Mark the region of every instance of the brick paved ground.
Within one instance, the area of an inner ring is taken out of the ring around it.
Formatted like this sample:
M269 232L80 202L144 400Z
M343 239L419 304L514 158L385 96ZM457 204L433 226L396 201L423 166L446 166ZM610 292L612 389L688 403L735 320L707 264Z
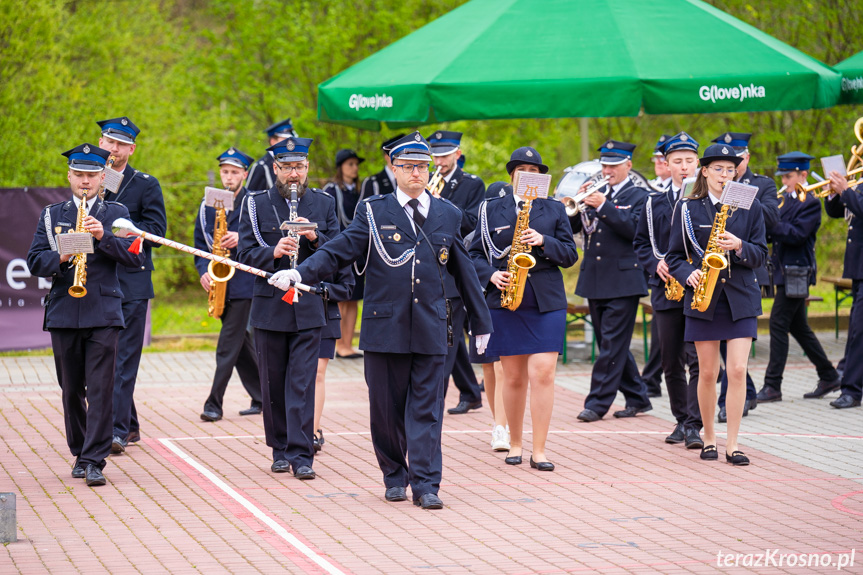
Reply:
M445 419L443 511L429 512L406 503L387 503L369 439L367 401L361 361L336 361L331 364L324 426L327 443L314 465L319 479L308 482L270 473L270 451L264 444L261 418L235 415L248 403L238 382L229 387L224 421L203 424L198 417L215 363L209 353L145 354L136 397L145 440L108 462L108 486L93 489L70 477L71 458L65 443L59 390L50 357L0 358L0 490L18 493L19 541L0 550L0 573L448 573L616 573L741 572L743 568L717 567L717 553L826 553L830 562L855 549L855 565L845 571L863 573L863 409L833 410L826 400L800 400L814 384L815 371L795 347L786 374L784 402L759 406L744 422L741 444L754 463L746 469L698 459L697 453L661 441L671 429L667 398L656 400L650 416L585 424L576 421L589 385L590 364L576 361L560 367L548 454L558 467L554 473L538 473L525 466L507 466L489 447L490 416L487 409ZM761 338L751 371L759 386L767 358L767 337ZM770 565L754 572L835 572L837 568ZM842 354L844 340L821 336L834 360Z

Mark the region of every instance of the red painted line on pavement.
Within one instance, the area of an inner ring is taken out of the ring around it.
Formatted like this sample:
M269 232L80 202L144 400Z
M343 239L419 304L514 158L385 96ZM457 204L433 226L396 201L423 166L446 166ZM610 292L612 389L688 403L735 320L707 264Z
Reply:
M863 516L863 512L857 511L849 508L844 505L844 501L850 497L857 495L863 494L863 490L851 492L838 496L831 501L833 507L842 512L860 516Z

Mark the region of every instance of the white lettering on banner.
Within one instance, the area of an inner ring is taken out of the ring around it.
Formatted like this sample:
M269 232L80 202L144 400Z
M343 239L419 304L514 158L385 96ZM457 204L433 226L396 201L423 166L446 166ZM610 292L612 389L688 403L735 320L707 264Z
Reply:
M31 274L25 260L20 258L15 258L10 261L6 270L6 279L8 284L12 289L21 290L26 288L26 284L22 281L17 281L23 279L29 279Z
M757 98L766 98L766 89L762 86L757 86L753 84L747 86L739 85L727 88L714 86L701 86L699 90L699 95L702 100L715 103L719 100L737 100L742 102L746 99Z
M361 94L352 94L349 99L349 107L358 111L364 108L372 108L376 110L380 108L393 108L393 98L385 94L370 96L365 96Z
M847 78L843 78L841 82L841 89L843 92L848 91L855 91L863 89L863 77L859 77L851 79Z

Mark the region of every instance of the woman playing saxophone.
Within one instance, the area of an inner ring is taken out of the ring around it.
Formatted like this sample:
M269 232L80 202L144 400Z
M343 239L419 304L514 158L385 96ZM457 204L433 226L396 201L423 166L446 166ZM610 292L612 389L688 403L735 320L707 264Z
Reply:
M562 350L562 334L565 327L566 295L560 267L571 267L577 260L577 251L563 203L541 198L529 203L511 193L483 203L470 252L482 286L486 288L486 298L495 329L486 351L485 356L500 356L504 377L502 393L503 405L510 428L510 448L505 463L513 465L522 464L523 426L528 384L531 388L532 449L531 467L544 471L553 471L554 465L546 458L545 445L552 413L557 356ZM513 179L517 172L547 173L548 169L535 149L523 147L514 151L506 169ZM513 274L508 269L511 260L528 259L526 255L532 256L534 263L529 272ZM494 402L495 392L485 380L489 402Z
M701 460L718 460L714 419L716 400L716 382L719 370L719 343L726 339L728 344L726 367L728 376L726 461L735 465L749 465L749 460L738 448L738 435L745 399L745 381L748 355L752 340L757 337L757 318L761 313L761 294L754 270L762 266L767 256L764 222L760 203L755 200L749 210L734 210L719 203L725 183L734 179L740 160L731 146L716 144L708 147L702 156L692 196L678 204L673 216L667 261L671 274L687 287L683 307L685 319L684 339L695 343L699 366L698 401L704 427L704 446L701 452Z

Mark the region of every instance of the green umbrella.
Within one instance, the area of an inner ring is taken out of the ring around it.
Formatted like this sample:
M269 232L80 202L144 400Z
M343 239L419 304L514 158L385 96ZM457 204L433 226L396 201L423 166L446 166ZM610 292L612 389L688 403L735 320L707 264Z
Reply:
M838 101L840 74L814 59L747 24L698 0L472 0L319 85L318 119L369 129L379 129L382 122L393 128L466 119L635 116L639 114L702 113L808 109L830 107Z
M839 102L843 104L856 103L863 103L863 52L860 52L835 65L834 68L842 74L841 87L841 92Z

